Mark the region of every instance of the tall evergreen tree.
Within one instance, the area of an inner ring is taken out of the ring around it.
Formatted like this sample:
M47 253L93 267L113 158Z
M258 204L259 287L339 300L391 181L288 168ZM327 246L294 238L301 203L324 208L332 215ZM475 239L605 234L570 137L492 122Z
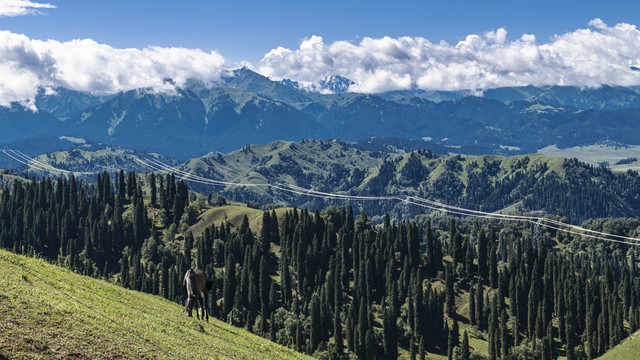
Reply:
M156 178L155 173L151 173L149 177L150 195L150 205L155 206L157 202L157 191Z
M470 351L468 335L466 329L463 334L463 338L461 348L461 360L469 360L470 358Z
M389 308L385 308L383 318L383 342L384 348L385 358L390 359L395 359L398 357L397 332L397 328L395 315L393 313Z
M488 279L489 275L488 265L487 248L487 242L486 235L484 229L482 229L478 237L477 251L478 253L478 270L480 278L484 281L484 280Z

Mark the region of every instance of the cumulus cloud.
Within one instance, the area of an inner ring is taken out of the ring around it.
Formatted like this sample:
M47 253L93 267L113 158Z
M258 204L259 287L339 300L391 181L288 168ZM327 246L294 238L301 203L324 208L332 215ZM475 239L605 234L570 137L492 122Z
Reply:
M511 39L504 27L481 35L471 34L457 43L433 42L421 37L375 38L366 37L357 43L342 41L327 43L317 35L304 40L297 49L278 47L270 51L257 63L239 63L275 80L287 78L308 85L317 84L329 75L340 75L355 81L348 90L369 93L409 89L442 90L477 90L507 86L540 85L572 85L584 87L596 87L603 84L629 86L640 85L640 72L632 70L640 67L640 31L633 25L625 23L609 26L599 19L593 19L587 28L555 36L543 44L532 34L525 34ZM196 49L157 47L119 49L87 39L69 41L37 40L8 31L0 31L0 103L3 107L17 101L34 109L34 99L40 88L47 91L60 87L97 94L106 94L140 88L150 88L160 91L171 91L174 87L163 80L169 77L178 87L191 77L207 82L220 80L228 69L239 64L229 64L219 52Z
M358 43L339 41L328 44L320 37L314 36L302 41L298 49L276 48L265 54L256 67L259 72L276 80L287 78L315 84L328 75L341 75L356 82L349 90L372 93L393 90L417 88L428 90L470 90L510 86L533 85L572 85L584 87L594 87L604 84L628 86L640 84L640 72L630 70L632 66L640 67L640 32L635 25L621 23L610 27L600 19L593 19L587 28L555 36L546 43L539 44L533 34L524 34L514 40L508 40L506 29L502 28L480 35L472 34L456 44L450 44L444 41L435 43L421 37L377 38L366 37Z
M36 14L42 14L38 9L48 9L55 8L55 6L48 3L42 3L34 2L27 0L0 0L0 17L11 17L27 15Z
M158 90L171 90L172 86L164 81L167 77L171 79L179 86L183 85L187 79L194 78L206 81L218 81L227 66L224 57L215 51L207 52L197 49L152 47L141 49L118 49L89 39L60 42L53 40L33 40L24 35L17 34L7 31L0 31L0 105L7 106L12 102L20 102L32 108L35 96L40 88L51 89L59 86L74 90L90 92L96 94L105 94L140 88L152 88Z

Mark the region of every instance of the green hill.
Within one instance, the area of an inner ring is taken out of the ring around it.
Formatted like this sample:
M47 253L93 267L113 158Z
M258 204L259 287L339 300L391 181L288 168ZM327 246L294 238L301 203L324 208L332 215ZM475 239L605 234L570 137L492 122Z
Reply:
M58 358L93 359L157 359L161 358L226 359L302 359L308 357L212 318L207 322L185 317L181 306L159 297L125 289L101 280L83 276L49 264L42 260L24 257L0 250L0 359L25 359Z
M640 338L637 336L640 334L640 330L631 335L624 341L597 359L606 360L630 360L637 359L640 351Z
M640 202L635 196L640 185L640 176L636 173L615 173L573 160L539 154L522 155L509 157L490 155L465 157L459 155L445 156L422 150L399 154L363 150L352 144L337 140L329 141L304 140L300 142L277 141L266 145L251 145L227 154L212 154L190 160L178 168L183 171L205 178L237 183L270 184L284 183L323 192L362 196L402 196L411 195L444 203L488 212L501 211L538 211L566 217L570 222L580 223L586 219L611 216L620 217L637 216L640 210ZM345 205L345 201L298 195L275 187L257 186L227 186L223 189L204 183L190 183L190 189L204 193L217 192L229 199L242 202L256 201L262 205L270 203L318 210L331 205ZM425 213L428 209L416 206L406 207L399 201L351 201L351 205L375 217L389 212L395 218Z
M263 210L250 208L244 205L236 204L231 204L223 206L206 208L198 217L198 222L188 229L192 232L194 236L198 236L202 234L206 228L212 225L219 225L224 222L229 222L233 228L241 225L245 215L248 217L250 226L255 233L259 233L262 223ZM282 218L287 211L291 210L291 208L282 207L275 210L279 218Z
M303 140L298 142L277 141L262 145L249 145L227 154L213 153L192 159L177 167L176 176L182 177L181 171L200 177L189 182L189 188L202 194L219 194L230 200L245 203L249 201L264 205L292 206L314 210L334 205L351 205L359 211L363 211L380 221L387 211L394 218L412 217L430 210L416 204L409 206L401 201L408 195L480 211L541 212L566 217L570 222L578 224L590 218L607 217L635 217L640 215L640 200L636 195L640 186L640 175L636 172L614 172L572 159L536 154L512 156L486 155L479 156L439 155L423 150L389 152L365 150L357 145L339 140ZM166 170L153 159L174 166L174 162L160 155L140 153L114 147L98 151L77 150L56 152L35 157L38 162L70 171L89 172L105 170L112 173L120 169L142 171L157 171L159 175ZM400 198L395 200L345 202L341 199L329 199L322 196L300 196L299 191L286 189L285 186L296 186L322 192L356 196L383 196ZM206 180L254 184L249 186L231 184L221 187ZM619 160L635 161L628 152L626 157ZM92 173L84 176L92 180L96 176ZM146 165L136 159L148 161Z

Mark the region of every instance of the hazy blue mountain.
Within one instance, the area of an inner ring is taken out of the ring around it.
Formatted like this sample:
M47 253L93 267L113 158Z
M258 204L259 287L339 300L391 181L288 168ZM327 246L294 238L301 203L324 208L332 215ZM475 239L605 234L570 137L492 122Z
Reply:
M245 91L257 93L270 99L277 101L281 101L298 108L304 104L312 102L314 95L294 89L279 82L274 81L247 68L236 69L223 79L226 86Z
M523 152L532 152L549 145L586 145L605 140L628 144L640 144L640 95L632 88L604 86L591 89L572 87L515 87L487 90L480 98L462 90L453 92L412 90L374 94L340 93L348 88L351 80L337 76L328 77L323 85L330 87L334 94L323 94L296 89L294 82L277 82L245 68L228 72L220 82L214 84L191 80L173 92L165 93L142 89L122 92L106 98L58 88L56 95L38 95L37 104L40 110L34 113L19 106L0 108L0 143L12 142L38 135L68 136L186 159L211 152L230 151L248 144L263 144L277 140L325 139L334 138L352 141L372 138L429 139L446 147L455 146L497 153L511 154L504 146L518 147Z
M447 91L425 90L398 90L394 91L390 91L381 93L376 95L386 100L390 100L401 101L407 98L419 98L428 100L433 102L437 102L453 100L459 100L472 94L468 91Z
M75 91L60 87L53 89L54 93L47 94L44 90L40 90L35 99L36 106L39 110L48 112L60 119L65 119L77 112L91 108L101 104L114 96L98 96L83 92Z
M9 142L15 140L41 134L57 133L61 124L60 120L49 113L45 111L39 111L35 112L31 110L27 109L20 105L16 104L10 107L0 107L0 143Z
M499 101L505 103L516 101L523 101L534 98L546 90L540 87L530 86L524 86L522 87L505 87L492 89L488 89L483 92L482 97Z
M122 146L136 150L147 150L181 158L186 158L212 151L229 151L250 143L263 143L279 139L298 140L307 137L323 137L329 134L312 119L288 105L281 102L276 102L256 94L225 87L202 88L196 84L191 84L191 89L178 89L176 94L160 94L147 91L131 91L123 93L92 109L78 113L67 121L69 127L65 130L65 134L92 139Z
M203 151L202 142L203 130L206 124L204 105L193 92L181 90L176 94L159 94L147 91L134 90L122 93L95 108L84 111L73 116L68 120L69 126L66 130L65 134L123 146L137 150L146 149L151 149L167 153L172 153L181 148L182 155Z
M491 125L494 124L507 114L509 107L503 103L495 100L472 96L470 96L458 100L448 101L444 101L434 105L433 109L439 112L456 116L461 118L470 119Z
M523 101L546 104L558 107L563 106L568 106L580 109L609 109L640 108L640 95L634 89L625 87L604 85L597 88L586 88L582 89L578 87L568 86L534 87L535 86L517 87L509 87L494 89L484 90L483 97L497 100L502 102Z

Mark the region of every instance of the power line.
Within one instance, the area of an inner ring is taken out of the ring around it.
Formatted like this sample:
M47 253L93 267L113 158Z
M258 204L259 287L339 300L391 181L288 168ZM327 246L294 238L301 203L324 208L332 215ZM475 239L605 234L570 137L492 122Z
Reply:
M325 199L361 201L360 206L363 206L363 201L400 201L404 203L463 216L479 217L503 220L529 222L539 226L571 234L598 240L608 241L636 246L640 245L640 239L632 237L607 233L600 231L588 229L549 218L520 215L513 215L497 213L491 213L454 206L414 196L372 196L339 194L319 191L305 188L296 185L281 183L242 183L217 180L195 175L164 163L157 159L151 158L140 159L135 157L138 162L157 171L168 174L177 174L181 179L205 185L222 186L257 187L264 187L299 195ZM30 162L34 162L33 166L49 172L56 171L67 173L74 173L67 170L58 169L50 165L38 162L18 150L8 150L1 150L8 156L28 166ZM92 174L85 171L83 174Z
M640 246L640 239L593 230L547 218L521 215L513 215L497 213L491 213L449 205L414 196L365 196L338 194L309 189L294 185L279 183L274 184L264 183L253 184L249 183L235 183L211 179L195 175L163 163L156 159L137 160L154 170L166 173L176 173L184 180L207 185L224 186L264 186L300 195L330 199L373 201L389 200L412 204L421 207L463 216L480 217L501 220L527 222L550 229L570 234L598 240L613 242L636 246Z
M88 175L96 173L94 172L77 172L56 168L49 164L42 162L30 157L22 152L18 150L10 149L3 149L2 152L9 157L19 162L24 165L29 167L33 167L39 170L51 173L56 173L76 175Z

